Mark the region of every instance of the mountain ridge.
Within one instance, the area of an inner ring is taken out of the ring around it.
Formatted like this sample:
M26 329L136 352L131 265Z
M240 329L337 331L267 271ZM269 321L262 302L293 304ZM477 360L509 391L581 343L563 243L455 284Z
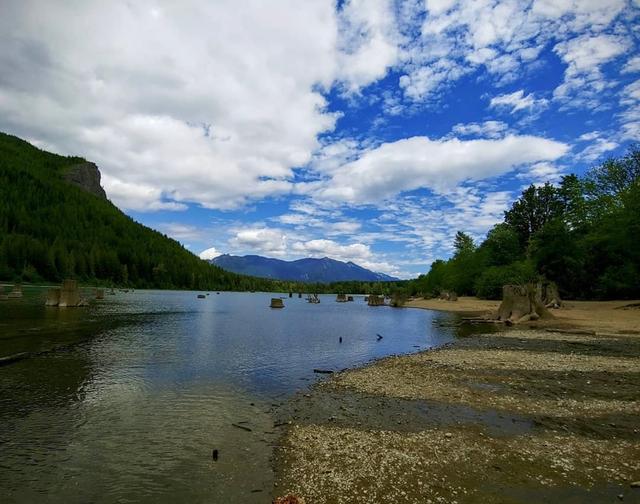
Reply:
M271 279L311 283L316 282L326 283L346 281L392 282L400 279L385 274L371 271L351 261L347 262L340 261L326 257L322 258L305 258L289 261L252 254L243 256L224 254L208 261L211 263L229 272Z

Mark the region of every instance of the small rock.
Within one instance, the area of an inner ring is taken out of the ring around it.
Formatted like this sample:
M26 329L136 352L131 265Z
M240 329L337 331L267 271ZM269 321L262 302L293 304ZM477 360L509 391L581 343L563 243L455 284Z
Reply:
M449 439L452 438L452 433L448 432L446 433L445 434L445 438Z
M640 488L640 481L637 481L630 483L630 486L633 488Z

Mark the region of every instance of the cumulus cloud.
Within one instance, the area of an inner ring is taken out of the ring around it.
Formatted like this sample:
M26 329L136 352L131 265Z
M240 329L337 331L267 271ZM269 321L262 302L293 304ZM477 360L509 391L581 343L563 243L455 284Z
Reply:
M212 247L202 251L199 255L200 258L204 260L210 260L215 258L223 254L214 247Z
M306 164L319 146L318 135L333 129L339 114L329 112L322 93L338 82L352 93L382 76L397 58L394 22L388 2L380 0L364 7L359 0L347 1L339 12L332 1L250 0L240 9L235 1L190 0L183 3L117 0L112 2L51 3L28 0L4 4L0 24L0 128L36 140L42 146L66 154L81 154L100 164L109 197L119 206L134 210L184 209L184 202L195 202L209 208L233 209L249 201L292 191L293 168Z
M288 251L288 244L287 233L280 229L266 227L243 229L237 231L234 237L229 240L229 244L233 250L250 251L271 256L281 257L286 255Z
M315 197L357 204L379 203L402 192L423 188L445 191L466 180L480 180L506 173L521 165L544 161L552 161L564 155L568 149L567 144L535 136L509 136L499 139L460 140L455 138L434 140L424 137L416 137L383 144L375 148L364 150L358 159L347 164L334 174L328 182L314 193Z

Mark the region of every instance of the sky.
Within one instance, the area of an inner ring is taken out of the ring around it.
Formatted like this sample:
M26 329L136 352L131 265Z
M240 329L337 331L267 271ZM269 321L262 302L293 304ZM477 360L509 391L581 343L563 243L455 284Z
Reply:
M335 2L323 0L185 0L177 1L1 0L0 5L0 131L17 135L44 149L67 155L80 155L100 166L103 186L112 202L133 218L176 239L205 259L222 253L257 254L285 259L328 256L406 279L427 272L432 261L451 256L454 233L463 230L480 242L528 184L557 183L563 174L582 173L607 157L621 155L640 138L640 0L348 0Z

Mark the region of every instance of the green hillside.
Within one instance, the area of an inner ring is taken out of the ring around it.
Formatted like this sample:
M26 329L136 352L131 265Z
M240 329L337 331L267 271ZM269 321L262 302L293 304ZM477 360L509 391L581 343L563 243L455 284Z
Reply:
M229 273L198 258L173 239L140 224L124 214L110 202L71 184L64 179L64 175L70 167L86 162L83 158L61 156L43 151L16 137L0 133L0 280L21 281L59 281L65 278L75 278L81 281L132 286L142 288L179 288L202 289L267 290L279 287L272 282Z

